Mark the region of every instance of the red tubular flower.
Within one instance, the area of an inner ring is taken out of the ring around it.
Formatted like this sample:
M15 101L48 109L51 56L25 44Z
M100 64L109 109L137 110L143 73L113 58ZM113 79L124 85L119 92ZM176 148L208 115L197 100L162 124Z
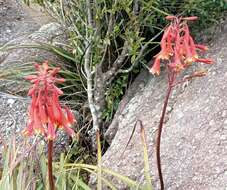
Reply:
M208 49L208 47L204 45L199 44L195 44L195 47L200 50L203 51L207 51Z
M75 118L71 111L70 111L68 107L65 107L65 109L66 115L70 124L71 124L75 122Z
M150 73L159 75L160 73L160 59L158 58L156 58L154 63L151 69L150 68Z
M190 49L191 53L194 58L198 58L198 56L196 50L195 44L193 39L190 35L189 41L190 45Z
M176 19L176 16L170 15L169 15L165 17L167 20L171 20Z
M206 64L212 64L215 62L211 59L207 58L208 59L203 58L199 58L194 61L198 62L202 62Z
M48 122L48 117L47 112L44 105L43 106L43 102L40 101L39 104L39 108L38 106L39 109L40 117L42 124L47 124Z
M55 130L56 131L55 127L51 122L47 124L49 125L46 127L48 127L47 130L47 139L50 140L55 140L56 136Z
M163 60L168 60L170 56L174 55L173 54L172 43L173 37L174 35L172 30L172 26L170 26L166 28L163 35L161 42L161 50L159 54L158 53L156 57Z
M186 57L185 62L185 63L190 65L190 64L194 62L197 57L198 57L196 51L195 52L195 47L189 43L185 40L184 42L184 46L186 51L185 59Z
M179 72L184 69L184 66L181 62L181 61L180 57L177 51L176 50L174 54L175 58L174 56L174 61L168 65L176 72Z
M35 67L37 71L37 75L30 75L24 78L30 81L33 85L27 94L32 97L31 105L29 106L28 113L29 119L27 127L23 132L25 135L30 136L37 133L45 136L49 140L54 140L56 137L56 128L63 128L70 136L74 136L74 131L70 128L76 121L71 111L66 106L62 107L59 101L59 96L63 94L61 90L55 86L55 83L60 83L64 82L64 79L55 77L58 72L59 72L60 68L55 68L53 69L49 68L48 63L44 62L42 65L36 64Z

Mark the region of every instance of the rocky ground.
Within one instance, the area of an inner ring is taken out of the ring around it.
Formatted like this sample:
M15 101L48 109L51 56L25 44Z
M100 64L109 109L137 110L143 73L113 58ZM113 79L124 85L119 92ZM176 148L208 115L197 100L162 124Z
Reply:
M0 0L0 44L3 44L17 38L24 37L27 35L32 33L37 30L43 25L49 22L50 22L51 18L46 16L40 11L38 10L41 8L35 9L31 7L30 8L20 3L22 1L18 0Z

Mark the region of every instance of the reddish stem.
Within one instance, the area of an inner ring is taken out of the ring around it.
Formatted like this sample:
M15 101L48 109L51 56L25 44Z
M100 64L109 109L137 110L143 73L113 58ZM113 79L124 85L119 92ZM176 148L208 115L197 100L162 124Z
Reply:
M169 99L173 86L174 85L172 85L175 79L175 74L171 72L169 74L168 72L168 77L169 83L167 93L165 98L164 105L162 111L161 117L159 122L158 133L156 141L156 154L157 164L158 172L160 183L161 190L164 190L164 184L162 172L161 165L160 150L161 138L163 125L165 116L168 103Z
M52 168L52 164L53 150L53 140L49 140L48 143L48 172L49 186L50 190L54 190L55 189L54 184L53 172Z

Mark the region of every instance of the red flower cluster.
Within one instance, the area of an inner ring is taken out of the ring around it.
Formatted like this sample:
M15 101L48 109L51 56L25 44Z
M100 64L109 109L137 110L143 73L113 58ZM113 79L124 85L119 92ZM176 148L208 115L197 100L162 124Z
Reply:
M180 17L180 18L173 16L167 16L166 19L171 21L170 25L165 29L161 42L161 50L155 57L155 61L150 71L153 74L160 74L160 62L161 60L165 60L169 61L168 65L173 71L178 72L186 68L192 64L194 62L202 62L207 64L211 64L214 62L210 59L198 58L197 50L204 52L209 49L205 45L196 44L190 34L189 29L187 23L187 21L192 21L197 19L198 18L194 16L190 17Z
M28 94L32 99L31 105L30 105L28 110L29 118L27 128L23 132L25 135L30 136L36 133L44 135L48 140L54 140L56 137L56 128L63 128L70 136L74 136L74 131L69 127L76 121L71 111L65 106L62 107L59 102L59 96L63 94L61 90L55 86L55 83L60 83L64 82L64 78L57 78L56 75L59 72L60 68L55 68L53 69L49 68L48 63L44 62L42 65L36 64L35 67L37 71L37 75L30 75L25 78L33 83L33 85L29 91Z

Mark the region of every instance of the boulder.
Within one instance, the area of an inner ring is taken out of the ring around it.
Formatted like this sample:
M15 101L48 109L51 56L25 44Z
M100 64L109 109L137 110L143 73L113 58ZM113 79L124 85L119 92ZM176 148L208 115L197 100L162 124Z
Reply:
M31 46L39 46L44 43L47 44L55 45L60 43L65 44L66 42L66 35L64 30L58 22L54 22L52 18L43 13L39 11L39 6L35 9L31 7L28 7L20 3L16 0L0 0L0 4L2 4L0 11L0 19L2 27L0 27L0 90L6 92L13 94L28 90L26 84L22 79L25 72L30 72L33 70L32 65L36 62L40 62L48 60L49 62L57 64L63 66L64 64L63 60L59 58L56 54L50 52L45 49L37 48L31 48ZM24 46L30 46L30 48L25 48ZM20 71L23 70L23 73ZM24 48L20 48L23 46Z

